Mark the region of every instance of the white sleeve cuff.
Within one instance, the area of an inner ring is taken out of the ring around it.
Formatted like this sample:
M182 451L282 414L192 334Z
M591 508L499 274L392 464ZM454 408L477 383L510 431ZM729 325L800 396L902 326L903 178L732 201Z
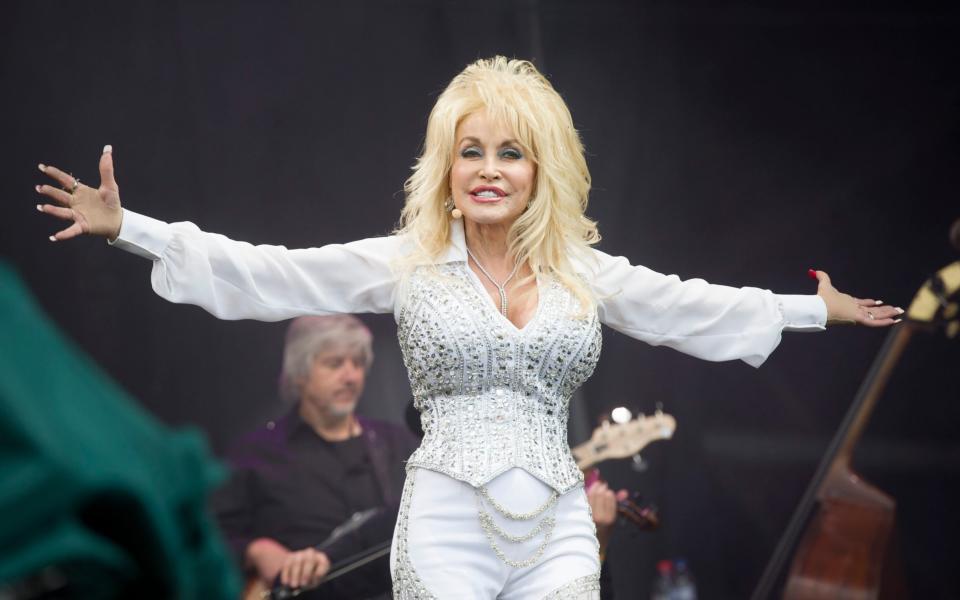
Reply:
M172 235L171 226L167 223L123 208L123 217L119 236L114 240L108 240L108 244L142 257L152 260L159 260L170 241Z
M783 331L822 331L826 328L827 314L826 305L819 295L785 295L777 294L776 296L782 309L785 322Z

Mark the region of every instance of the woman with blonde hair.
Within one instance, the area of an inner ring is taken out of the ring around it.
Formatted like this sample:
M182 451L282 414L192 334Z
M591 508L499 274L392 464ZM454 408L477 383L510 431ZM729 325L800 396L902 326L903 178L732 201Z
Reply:
M566 441L567 401L594 369L601 347L600 323L647 343L667 346L710 361L739 359L758 367L777 346L783 330L821 330L829 322L889 326L903 310L839 293L819 270L817 296L780 295L756 288L733 288L663 275L590 248L599 238L595 224L584 215L591 183L581 141L563 99L530 62L497 57L472 63L452 80L430 113L423 151L407 183L400 228L394 235L300 250L246 244L202 231L189 222L168 224L121 208L109 145L100 158L101 187L89 188L55 167L39 167L65 188L41 185L36 190L57 202L37 209L75 223L50 238L62 241L84 233L106 236L114 245L153 260L152 288L169 301L196 304L223 319L281 320L302 315L363 312L394 312L400 344L426 437L410 459L391 558L395 598L598 598L600 558L581 476ZM290 585L313 582L317 566L306 562L294 567Z

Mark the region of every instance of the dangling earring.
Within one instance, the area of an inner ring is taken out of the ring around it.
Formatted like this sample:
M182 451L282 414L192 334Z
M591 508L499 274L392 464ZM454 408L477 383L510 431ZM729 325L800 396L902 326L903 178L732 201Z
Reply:
M462 211L456 207L454 202L452 196L447 198L445 202L445 209L450 215L453 219L462 219Z

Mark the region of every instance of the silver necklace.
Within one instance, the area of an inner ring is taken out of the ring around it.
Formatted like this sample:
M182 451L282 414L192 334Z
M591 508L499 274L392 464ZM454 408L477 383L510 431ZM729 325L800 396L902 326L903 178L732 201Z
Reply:
M505 318L507 316L508 302L505 287L517 273L519 266L519 262L516 263L512 271L502 284L496 281L487 271L470 250L468 246L466 250L468 254L473 260L480 270L498 290L500 298L500 311Z

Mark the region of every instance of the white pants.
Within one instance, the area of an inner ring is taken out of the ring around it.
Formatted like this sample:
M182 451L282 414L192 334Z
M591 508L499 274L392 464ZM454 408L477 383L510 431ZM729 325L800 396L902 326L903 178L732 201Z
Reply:
M599 598L599 576L600 566L595 528L583 487L577 487L560 496L554 508L529 521L511 521L487 505L487 511L502 530L511 535L520 536L530 531L548 514L555 514L556 524L540 558L528 568L509 567L494 551L479 521L477 491L473 486L438 472L415 468L408 472L392 547L391 564L395 599L531 600L535 599L594 600ZM498 476L486 486L491 497L507 510L517 513L533 511L551 497L551 488L522 469L514 468ZM494 535L494 541L508 559L519 562L536 554L545 537L541 532L529 540L514 543Z

